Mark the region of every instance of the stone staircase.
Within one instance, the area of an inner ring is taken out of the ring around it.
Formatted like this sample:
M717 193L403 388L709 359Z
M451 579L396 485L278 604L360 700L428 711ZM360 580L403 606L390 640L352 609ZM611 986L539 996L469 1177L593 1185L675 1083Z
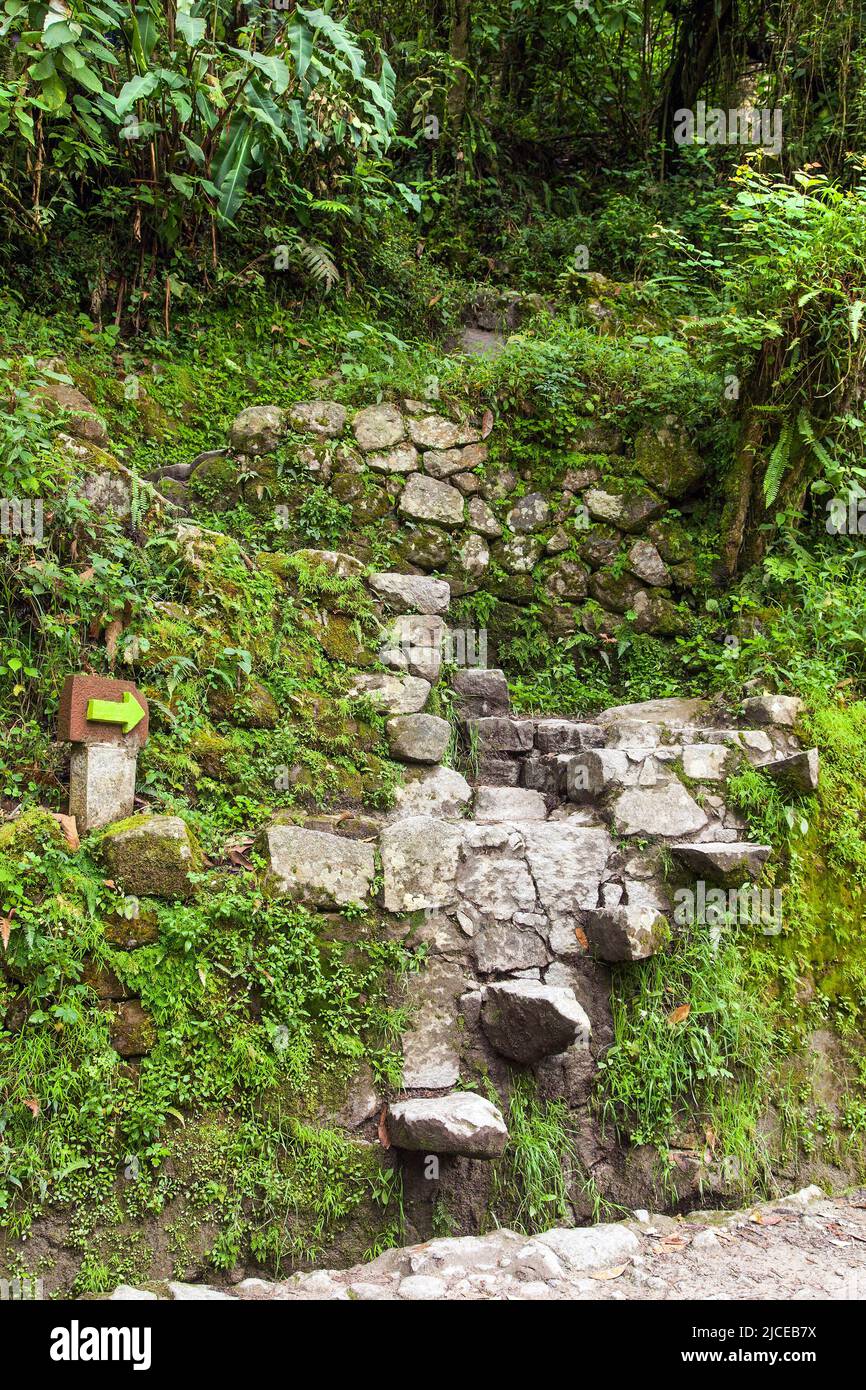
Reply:
M504 1109L512 1065L532 1069L545 1092L578 1106L587 1100L597 1054L610 1041L608 964L645 959L676 937L672 895L676 884L738 885L758 879L772 849L743 840L744 822L725 800L726 777L744 761L804 792L817 786L817 752L802 750L794 732L800 702L780 695L750 698L737 718L695 699L660 700L610 709L588 720L513 716L502 670L459 669L452 683L466 775L443 763L453 733L447 720L424 710L441 670L448 583L415 575L373 574L369 585L396 613L380 654L388 673L361 673L352 688L385 706L390 753L407 767L392 810L359 842L334 829L276 825L264 837L275 886L317 907L337 909L375 894L381 910L397 919L412 917L414 939L428 951L426 968L409 978L410 1027L403 1038L404 1092L388 1109L387 1131L392 1147L411 1153L493 1159L502 1152L508 1135L501 1110L491 1099L458 1087L486 1074ZM380 1109L381 1099L371 1093L364 1120Z

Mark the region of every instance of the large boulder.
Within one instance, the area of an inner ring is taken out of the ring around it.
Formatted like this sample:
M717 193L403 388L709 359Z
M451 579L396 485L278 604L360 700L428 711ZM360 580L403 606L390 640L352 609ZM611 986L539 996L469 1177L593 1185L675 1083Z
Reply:
M371 844L357 842L342 836L296 826L274 825L264 830L262 849L269 863L269 885L275 893L317 908L337 908L367 901L375 874L374 848Z
M445 526L457 526L463 524L465 500L459 490L445 483L419 473L412 473L409 478L399 500L399 510L404 516L417 520L436 523Z
M109 874L130 895L172 898L185 898L191 896L194 890L189 874L201 872L204 866L204 855L182 818L172 816L143 814L134 816L108 827L100 840L100 852Z
M491 1045L503 1056L525 1065L540 1061L544 1057L560 1053L573 1044L579 1036L588 1044L591 1029L589 1019L570 988L546 985L531 979L493 983L486 987L481 1010L481 1026Z
M403 441L405 432L402 415L396 407L386 404L378 404L362 410L354 417L353 428L359 447L366 452L378 452L394 447Z
M250 407L240 412L231 426L230 437L231 446L236 452L254 456L274 452L286 428L286 412L278 406L272 405Z
M457 897L456 880L463 831L460 826L426 816L414 816L400 819L386 826L381 833L380 846L383 879L382 896L383 905L388 912L403 913L447 906L454 903Z
M467 1091L445 1096L400 1101L391 1106L387 1120L388 1136L393 1147L425 1153L458 1155L475 1158L492 1159L501 1155L507 1143L508 1132L501 1114L493 1104L481 1096Z
M447 720L433 715L418 713L392 717L387 723L386 732L391 756L397 760L420 763L440 763L444 758L451 736L451 729Z

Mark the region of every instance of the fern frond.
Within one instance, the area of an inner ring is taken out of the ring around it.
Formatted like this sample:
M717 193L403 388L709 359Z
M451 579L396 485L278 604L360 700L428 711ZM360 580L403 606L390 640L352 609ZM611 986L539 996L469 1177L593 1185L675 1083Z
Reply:
M791 418L783 426L778 439L770 455L763 483L764 501L769 508L776 499L784 476L790 464L791 454L791 447L794 431Z
M339 280L339 273L338 268L329 254L320 244L299 239L298 244L302 259L310 275L324 286L326 294L330 291Z

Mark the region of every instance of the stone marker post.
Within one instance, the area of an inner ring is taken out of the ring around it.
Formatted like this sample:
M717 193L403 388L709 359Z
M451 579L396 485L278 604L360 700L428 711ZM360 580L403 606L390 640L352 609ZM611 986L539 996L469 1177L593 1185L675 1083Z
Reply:
M69 814L75 818L78 830L82 835L127 817L133 813L137 757L138 751L148 736L148 703L132 683L84 675L68 677L62 692L58 720L58 738L73 744L70 769Z

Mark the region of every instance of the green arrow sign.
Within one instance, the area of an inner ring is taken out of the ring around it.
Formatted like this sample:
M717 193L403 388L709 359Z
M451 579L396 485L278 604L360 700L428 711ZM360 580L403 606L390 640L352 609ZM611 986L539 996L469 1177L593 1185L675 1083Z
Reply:
M97 722L121 725L125 734L130 733L145 716L145 711L131 691L125 691L120 702L92 699L88 701L86 718L90 722Z

